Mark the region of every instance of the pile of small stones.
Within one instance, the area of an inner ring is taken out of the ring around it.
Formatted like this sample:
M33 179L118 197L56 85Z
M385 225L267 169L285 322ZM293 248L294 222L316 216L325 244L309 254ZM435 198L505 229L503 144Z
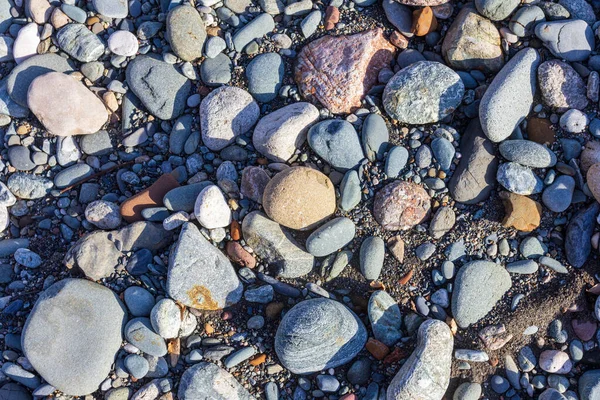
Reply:
M473 3L442 0L287 0L4 0L0 2L0 332L0 400L79 397L111 400L276 399L384 400L502 398L506 399L589 400L600 399L600 276L595 275L600 241L600 72L598 4L584 0L537 1L477 0ZM533 291L556 302L534 322L520 316L536 301ZM556 295L550 287L564 287L566 295Z

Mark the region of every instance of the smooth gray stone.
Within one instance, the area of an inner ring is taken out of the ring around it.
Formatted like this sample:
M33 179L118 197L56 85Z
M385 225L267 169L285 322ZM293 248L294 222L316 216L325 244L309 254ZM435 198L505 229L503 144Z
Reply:
M183 151L185 143L191 133L193 118L191 114L185 114L178 118L175 122L169 136L169 151L174 154L181 154Z
M345 211L349 211L355 207L360 203L362 197L362 193L360 181L358 174L355 170L350 170L346 172L340 184L340 201L339 208Z
M338 217L324 224L311 233L306 242L306 247L309 253L317 257L324 257L344 247L354 239L356 230L355 224L351 219L344 217Z
M388 153L385 165L385 174L390 178L397 178L405 167L407 163L409 158L409 154L407 149L402 146L393 146Z
M62 3L60 8L63 13L73 20L79 23L83 24L86 22L87 16L86 12L80 8L66 3Z
M5 362L2 366L1 370L4 375L13 380L29 388L30 389L34 389L39 386L41 382L39 378L31 372L27 371L17 364L10 362Z
M23 118L28 116L29 112L28 108L20 105L13 100L10 96L7 89L7 84L8 78L0 80L0 115L8 115L17 118Z
M27 248L29 245L29 239L16 238L18 239L6 239L0 240L0 257L4 258L11 256L15 253L17 249L23 248Z
M430 61L420 61L400 70L386 84L383 95L383 105L388 115L401 123L412 124L423 124L437 122L451 114L461 103L464 93L464 85L459 75L442 63Z
M186 5L178 6L171 9L167 16L166 23L166 38L175 54L184 61L193 61L201 56L204 43L207 35L204 22L201 16L194 7Z
M506 266L506 270L511 273L522 274L532 274L538 271L538 263L533 260L522 260L516 261L511 263Z
M323 298L301 301L285 314L277 330L275 341L275 350L281 363L290 371L295 374L308 374L331 368L335 368L352 360L363 348L367 339L367 332L363 324L355 314L342 304L332 300Z
M149 370L149 364L147 360L143 357L137 354L129 354L124 360L124 364L127 370L131 375L137 379L141 379L145 377Z
M258 102L270 102L276 98L281 87L285 71L285 67L281 56L276 53L264 53L257 56L250 62L246 68L246 76L248 80L248 90Z
M126 18L128 14L128 1L124 0L92 0L94 8L102 15L106 17L113 18Z
M86 135L81 135L79 141L81 149L85 154L90 155L99 156L108 154L113 151L113 147L109 133L105 130L101 130L95 133Z
M56 187L60 189L65 188L93 174L93 169L88 165L84 163L80 163L69 167L63 170L57 174L54 178L54 183Z
M553 270L558 273L563 274L567 274L568 270L558 261L550 257L545 256L541 256L538 260L539 263Z
M485 17L493 21L500 21L505 19L519 6L520 2L519 0L475 0L475 6L480 14Z
M16 383L12 382L5 383L0 389L0 400L31 400L32 396L26 388Z
M245 347L238 350L233 353L226 358L223 365L227 368L232 368L240 364L248 359L253 356L256 352L255 348L251 346Z
M233 65L227 54L220 53L213 58L208 58L203 61L200 67L200 73L202 81L208 86L217 87L231 82Z
M523 257L530 259L534 258L538 258L547 252L547 246L542 243L534 236L531 236L524 238L519 247L519 251Z
M472 261L460 268L456 276L452 298L452 312L459 327L466 328L486 316L507 291L511 288L512 284L510 276L506 269L500 265L487 261Z
M302 33L305 38L308 38L314 34L317 30L321 22L322 16L322 12L319 10L314 10L307 15L301 22L300 25Z
M227 371L212 363L201 362L187 369L181 377L177 394L179 400L196 400L204 398L214 400L254 400L255 398L249 394L247 390Z
M70 61L66 58L53 53L48 53L40 55L35 55L27 59L15 67L8 76L7 81L7 89L9 94L14 101L21 106L27 108L27 94L29 86L34 79L49 72L56 72L69 73L73 71L73 67Z
M27 147L18 145L16 146L9 146L7 154L11 165L19 171L29 171L35 168L36 164L32 161L31 157L31 153Z
M521 388L520 381L520 373L518 368L513 358L510 354L506 354L504 358L504 362L506 375L508 380L513 387L518 390Z
M402 323L402 317L399 306L395 300L387 292L379 290L373 293L369 299L368 308L368 315L375 338L390 347L395 345L402 337L401 325Z
M523 37L531 35L536 24L545 20L545 15L542 9L535 5L530 5L528 6L524 6L518 9L511 19L508 25L509 28L513 33L519 37Z
M540 193L543 189L543 181L530 169L514 162L508 162L500 165L498 169L496 177L498 182L505 188L511 192L522 195L528 195Z
M167 354L167 348L164 339L154 332L152 328L150 318L138 317L129 321L125 327L124 332L125 339L130 343L145 353L156 357L160 357Z
M449 327L443 322L436 320L428 319L419 326L417 341L417 346L405 363L396 374L387 390L387 400L404 400L408 399L437 400L441 399L446 391L449 384L452 363L453 337Z
M594 202L581 210L572 218L567 227L565 239L565 251L568 262L575 268L581 268L585 263L591 253L592 248L591 243L591 237L593 233L596 219L600 210L600 204Z
M232 39L236 51L240 52L252 41L262 37L273 30L275 26L273 18L270 14L262 13L256 17L234 34Z
M356 168L364 157L359 138L357 133L352 124L344 120L331 119L319 122L310 128L307 136L310 147L322 158L333 167L341 171Z
M170 120L175 118L182 114L186 106L186 102L192 86L190 81L183 75L172 65L155 58L159 56L138 56L128 64L126 72L127 82L133 92L141 101L151 114L163 120Z
M477 400L481 397L482 389L481 384L477 383L469 382L465 382L458 386L458 387L455 391L453 396L453 400Z
M509 137L522 120L528 115L532 105L537 86L536 72L540 62L540 57L536 50L526 47L511 58L494 78L482 98L479 107L479 115L482 128L487 137L494 142L500 142Z
M562 58L570 62L586 60L595 46L595 41L594 34L590 26L584 20L573 20L546 22L538 24L535 28L535 34L556 57Z
M409 7L394 0L383 0L382 5L386 16L389 22L398 29L398 31L408 38L414 36L412 28L412 11Z
M138 286L129 286L123 293L123 299L131 314L136 317L149 316L155 304L155 298L149 291L142 287Z
M552 212L562 212L568 209L572 201L574 189L575 189L575 181L571 176L565 175L561 175L549 186L544 191L542 195L542 201Z
M22 345L24 354L35 369L48 383L68 395L81 396L95 392L109 373L117 352L121 346L122 340L121 334L126 318L126 311L116 294L101 285L82 279L65 279L51 286L43 292L37 300L23 328Z
M578 385L580 400L594 400L600 397L600 370L596 369L587 371L579 377Z
M567 400L566 397L561 394L558 390L552 388L548 388L542 392L538 398L538 400Z
M54 185L50 180L42 176L41 176L19 172L15 172L9 177L7 182L7 186L12 193L19 198L28 200L41 198L47 195Z
M262 260L275 269L278 275L285 278L294 278L308 274L312 270L314 263L314 256L304 250L287 230L268 218L260 212L254 211L247 215L244 219L242 225L243 236L246 242L256 253Z
M449 170L452 164L456 151L454 147L450 141L444 138L439 137L434 139L431 143L431 147L433 155L438 163L439 163L442 170L447 171Z
M205 188L213 184L210 180L178 187L171 190L164 196L163 201L164 205L171 211L177 212L178 211L184 211L188 213L193 212L196 199L201 191Z
M362 275L368 280L376 280L379 278L383 265L385 254L385 243L380 237L370 236L365 238L360 247L360 267Z
M89 62L98 60L104 54L105 48L104 43L90 30L84 24L73 23L63 26L56 34L56 38L59 48L80 62Z
M167 292L171 298L187 306L203 310L219 310L237 303L242 298L243 286L239 280L233 267L227 257L217 248L210 243L200 232L196 226L190 223L184 223L178 241L172 249L169 258L169 268L167 278Z
M499 150L501 155L508 160L526 166L534 168L548 168L556 165L557 159L555 154L545 146L529 140L506 140L499 144Z
M382 160L389 144L389 134L387 126L384 119L378 114L370 113L365 119L362 126L361 139L364 153L370 161Z

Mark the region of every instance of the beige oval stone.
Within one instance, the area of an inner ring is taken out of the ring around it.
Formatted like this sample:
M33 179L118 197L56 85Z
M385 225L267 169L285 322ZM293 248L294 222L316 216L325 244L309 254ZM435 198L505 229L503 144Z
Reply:
M335 212L336 204L334 185L327 176L316 170L305 167L291 167L275 175L267 185L263 197L263 206L265 211L270 218L281 225L294 229L305 230L314 228L323 222Z
M591 192L596 200L600 203L600 162L594 164L588 169L587 174L587 183Z
M80 82L68 75L58 72L51 72L40 76L33 80L28 90L27 98L28 106L38 119L51 134L58 136L65 136L89 134L94 133L101 129L108 119L108 114L103 102ZM60 101L57 101L57 96L60 96Z

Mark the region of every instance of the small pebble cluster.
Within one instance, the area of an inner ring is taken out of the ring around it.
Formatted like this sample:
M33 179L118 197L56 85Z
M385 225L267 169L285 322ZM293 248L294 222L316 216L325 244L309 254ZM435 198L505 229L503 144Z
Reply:
M396 400L488 399L600 400L600 254L600 66L598 4L596 0L523 1L511 0L297 0L0 0L0 379L0 400L62 399L147 400L242 400L263 399Z

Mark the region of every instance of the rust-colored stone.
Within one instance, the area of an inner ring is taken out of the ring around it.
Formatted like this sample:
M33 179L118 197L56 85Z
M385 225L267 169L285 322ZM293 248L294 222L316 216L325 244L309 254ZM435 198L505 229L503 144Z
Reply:
M383 188L376 194L374 202L374 216L378 223L386 230L405 230L410 228L425 221L430 214L431 208L431 198L422 186L408 181L396 181L389 184Z
M401 33L397 31L393 31L391 35L390 36L390 42L395 46L400 49L406 49L408 46L409 42L407 38Z
M201 310L218 310L222 308L218 304L213 298L211 292L207 287L200 285L194 285L187 293L188 297L192 304L192 307ZM203 299L202 302L198 302L199 298Z
M424 36L431 32L435 31L437 28L437 20L433 13L432 8L428 6L423 8L413 11L413 17L412 32L417 36Z
M395 347L390 354L385 357L383 361L384 363L389 364L397 362L403 359L408 357L410 354L405 350L398 347Z
M163 206L163 199L167 192L174 188L179 187L177 180L170 174L164 174L158 178L158 180L146 189L140 192L123 202L120 208L121 214L126 221L130 223L143 220L141 213L143 209L151 207Z
M240 223L233 219L230 225L230 234L232 239L237 241L241 239L241 230Z
M334 6L328 6L326 10L325 23L325 29L329 31L334 29L336 24L339 22L340 18L340 13L338 8Z
M542 144L552 145L555 140L555 134L552 128L552 124L549 120L540 118L533 117L528 120L527 125L527 132L529 140Z
M205 333L208 335L210 335L214 333L215 331L211 324L209 323L205 323L204 328Z
M400 278L399 283L402 285L404 285L408 283L412 277L414 273L414 270L410 270L410 271Z
M388 346L377 340L373 338L369 338L365 346L371 355L378 360L382 360L388 355L390 351Z
M256 265L256 260L252 254L247 251L237 242L233 241L229 241L226 245L226 250L227 254L231 261L242 266L247 267L253 269Z
M513 227L520 231L527 232L531 232L539 226L541 219L542 208L541 204L525 196L509 192L503 192L499 195L502 198L505 209L505 216L502 222L503 226L508 227Z
M299 53L295 70L295 79L303 96L311 102L319 102L335 114L350 113L361 107L361 100L377 81L380 70L389 66L394 57L395 47L384 38L382 29L378 28L347 36L325 36L309 43Z
M258 354L251 360L248 362L253 366L257 366L263 364L266 360L266 354Z

